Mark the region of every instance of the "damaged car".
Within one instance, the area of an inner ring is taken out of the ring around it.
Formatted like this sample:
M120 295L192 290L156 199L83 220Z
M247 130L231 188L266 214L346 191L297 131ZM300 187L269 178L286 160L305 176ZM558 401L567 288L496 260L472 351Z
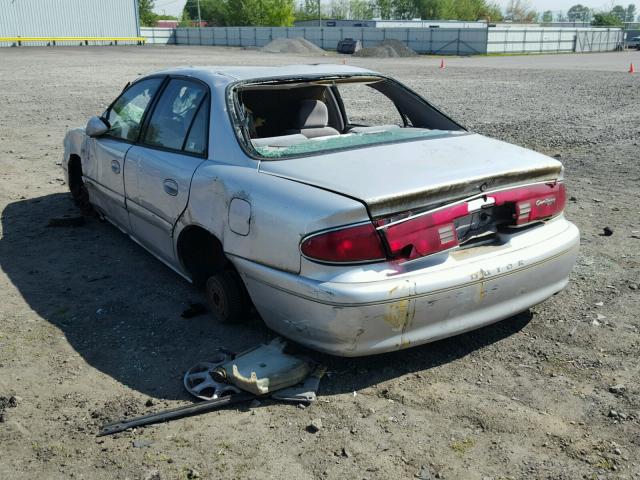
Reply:
M448 337L506 319L547 299L564 288L578 252L579 230L565 218L566 191L563 166L556 159L468 131L412 90L387 75L345 65L302 65L281 67L195 67L171 69L144 76L127 86L101 116L91 117L85 129L73 129L65 135L63 169L74 200L84 211L94 210L183 277L204 288L214 315L225 321L243 319L252 304L270 329L314 349L346 357L393 351Z

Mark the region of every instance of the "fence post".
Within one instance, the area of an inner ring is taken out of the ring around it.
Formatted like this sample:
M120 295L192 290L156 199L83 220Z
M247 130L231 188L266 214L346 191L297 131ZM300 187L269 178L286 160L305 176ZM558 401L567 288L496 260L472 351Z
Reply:
M461 29L458 29L457 41L456 46L456 55L459 55L460 41Z
M527 49L526 42L527 34L527 30L525 27L524 32L523 39L523 43L522 52L525 53L526 53Z
M542 28L540 31L540 53L544 52L543 51L544 39L544 31Z
M558 35L558 41L557 52L560 52L561 50L562 31L563 30L559 30L557 31Z

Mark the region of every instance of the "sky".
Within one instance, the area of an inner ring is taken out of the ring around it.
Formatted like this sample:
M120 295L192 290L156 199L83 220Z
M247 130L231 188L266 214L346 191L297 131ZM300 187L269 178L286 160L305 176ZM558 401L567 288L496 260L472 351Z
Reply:
M578 3L596 10L609 10L614 4L619 4L625 7L630 3L635 3L636 7L640 7L639 3L634 1L624 0L615 1L609 0L529 0L529 2L535 10L540 11L551 10L555 12L560 11L566 12L570 7ZM155 11L160 14L165 13L171 15L179 16L187 0L156 0L156 6ZM504 8L507 4L509 0L493 0ZM328 0L321 0L321 2L328 2ZM194 2L197 0L189 0Z

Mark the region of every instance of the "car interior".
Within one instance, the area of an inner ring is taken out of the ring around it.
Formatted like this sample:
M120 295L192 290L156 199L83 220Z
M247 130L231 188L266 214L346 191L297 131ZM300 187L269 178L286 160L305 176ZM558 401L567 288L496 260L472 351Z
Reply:
M387 140L404 139L435 131L464 131L464 129L416 95L395 82L379 77L368 76L310 80L255 83L243 84L235 90L236 110L241 121L245 141L260 154L278 152L285 156L289 151L301 153L374 143ZM383 106L375 102L346 104L341 94L350 83L366 87L357 92L362 95L368 91L383 95L388 104L386 109L394 112L377 115L378 109L382 110ZM358 107L371 111L371 105L376 105L376 112L357 112ZM376 121L391 117L395 118L393 122ZM370 119L365 123L354 120L363 118Z

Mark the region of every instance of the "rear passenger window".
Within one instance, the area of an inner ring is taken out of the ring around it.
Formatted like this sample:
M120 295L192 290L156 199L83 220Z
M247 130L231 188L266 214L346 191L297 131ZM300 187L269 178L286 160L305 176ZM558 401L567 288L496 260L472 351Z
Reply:
M208 128L209 106L209 102L205 101L199 109L193 122L184 147L184 151L197 154L206 154Z
M142 141L144 144L181 151L192 124L201 104L205 99L207 91L205 87L197 83L181 79L172 79L162 94L153 112Z

